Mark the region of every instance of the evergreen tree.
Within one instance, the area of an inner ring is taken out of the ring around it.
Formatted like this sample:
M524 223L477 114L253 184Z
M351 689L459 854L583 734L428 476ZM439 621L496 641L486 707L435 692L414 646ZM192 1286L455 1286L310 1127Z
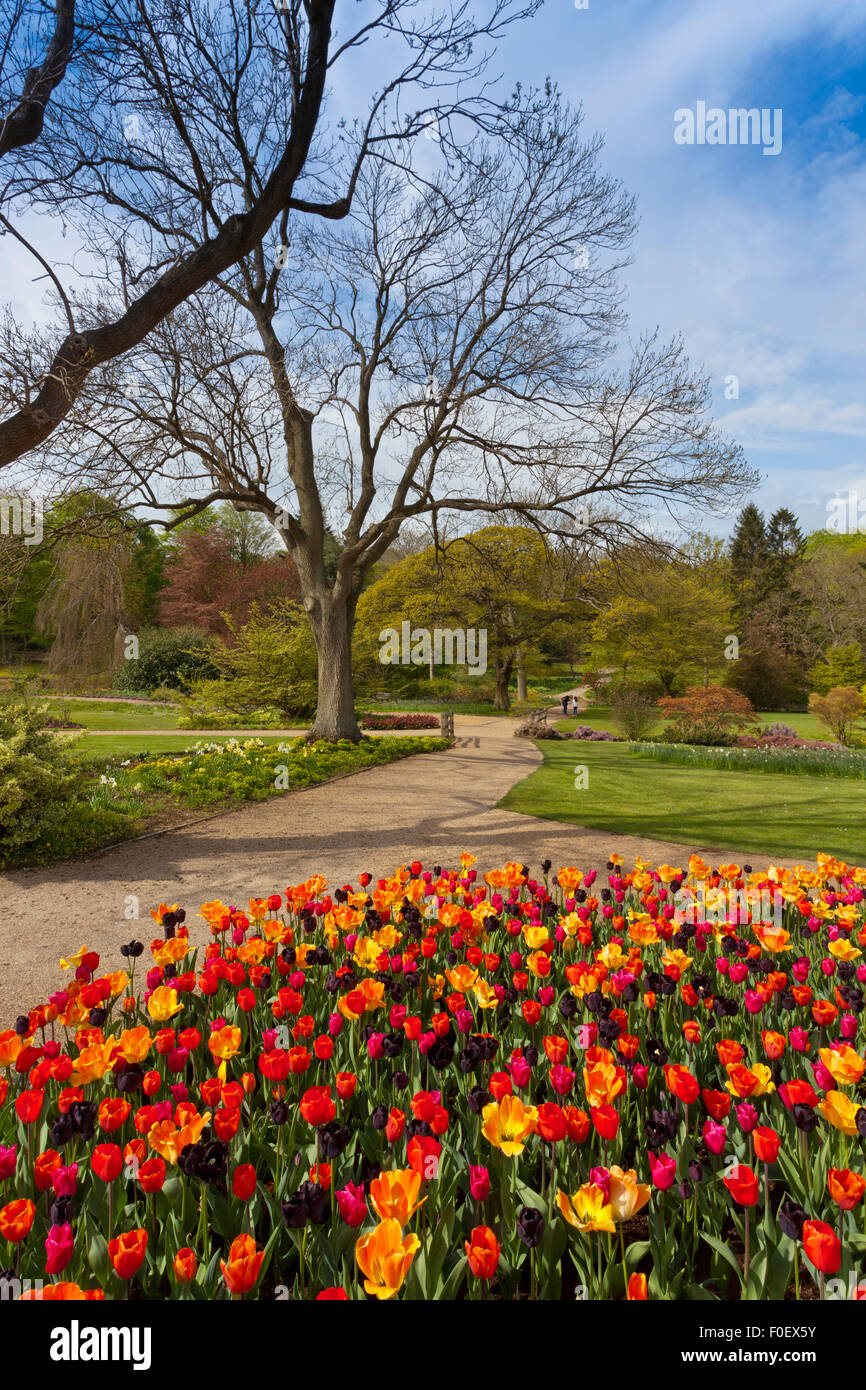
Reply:
M769 521L766 533L769 573L772 587L782 589L787 586L792 570L804 552L805 540L795 515L787 508L781 507L774 512Z
M738 613L742 621L746 618L766 594L769 581L770 555L767 532L763 516L754 503L749 503L739 515L730 546L730 563Z

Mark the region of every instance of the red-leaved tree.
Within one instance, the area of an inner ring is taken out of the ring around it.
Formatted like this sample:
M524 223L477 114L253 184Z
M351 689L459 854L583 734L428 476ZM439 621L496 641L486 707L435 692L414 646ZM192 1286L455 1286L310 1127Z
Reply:
M299 599L300 591L296 567L286 553L257 560L245 566L231 556L230 541L215 529L200 533L192 532L181 535L165 570L167 584L160 597L160 622L169 627L192 625L232 643L232 635L223 615L227 613L235 628L248 622L252 604L279 598Z

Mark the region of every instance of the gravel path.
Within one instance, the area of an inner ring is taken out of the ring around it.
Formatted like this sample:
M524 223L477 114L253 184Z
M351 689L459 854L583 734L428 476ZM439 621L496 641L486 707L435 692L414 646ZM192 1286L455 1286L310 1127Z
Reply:
M103 850L73 862L0 876L0 1028L10 1026L18 1014L41 1001L65 979L57 960L85 943L99 952L106 970L122 966L118 946L136 937L148 943L157 934L148 912L162 902L186 907L192 940L208 941L207 926L196 916L201 903L214 898L239 906L320 872L335 886L354 880L365 870L378 878L417 858L427 867L455 865L462 850L477 855L479 873L514 859L538 873L541 859L550 857L555 868L565 865L602 869L611 851L619 851L629 864L639 854L655 862L683 863L695 848L707 858L737 859L733 852L609 834L497 809L496 803L542 761L534 743L514 738L510 719L456 717L456 745L448 751L417 756L146 838ZM758 865L767 858L745 848L741 857Z

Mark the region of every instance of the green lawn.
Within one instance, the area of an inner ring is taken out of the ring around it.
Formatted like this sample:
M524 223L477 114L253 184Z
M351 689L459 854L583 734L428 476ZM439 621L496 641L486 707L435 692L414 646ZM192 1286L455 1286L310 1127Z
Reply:
M808 713L772 712L760 712L755 714L755 722L762 728L776 722L783 723L794 729L796 733L804 737L828 740L831 736L827 728L821 724L815 715ZM615 733L621 732L614 723L609 705L594 705L578 717L559 718L555 725L564 732L570 732L579 725L585 725L597 729L607 729ZM660 718L646 737L651 738L668 726L669 722Z
M443 697L438 699L370 700L357 700L356 705L357 714L372 712L398 712L439 713L449 709L460 715L491 716L507 716L508 712L495 709L492 702L484 701L462 703Z
M148 706L109 700L97 702L70 700L66 701L50 698L46 701L51 715L57 717L62 714L73 722L93 731L103 730L176 729L180 711L177 707L165 705L152 705Z
M821 850L866 865L866 801L861 784L815 777L708 770L656 764L631 757L626 744L539 741L537 745L544 756L544 765L512 789L499 804L515 812L610 831L612 851L618 834L638 835L697 846L809 859ZM575 767L582 765L588 769L588 788L575 789Z

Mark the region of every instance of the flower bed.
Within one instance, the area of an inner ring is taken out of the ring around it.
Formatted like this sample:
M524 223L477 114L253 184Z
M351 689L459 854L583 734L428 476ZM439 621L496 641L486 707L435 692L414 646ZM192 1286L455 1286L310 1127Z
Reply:
M754 872L747 865L625 866L614 855L601 879L569 867L535 879L517 862L478 878L468 853L455 870L404 866L389 879L330 888L319 875L240 910L213 900L200 908L211 942L195 951L183 909L157 908L158 939L121 946L122 968L106 968L86 946L65 961L66 986L0 1035L0 1248L5 1280L35 1281L24 1297L275 1298L281 1299L510 1297L617 1299L844 1296L857 1288L863 1253L863 963L865 871L820 855L816 868Z
M370 713L362 716L360 726L365 729L377 730L422 729L439 728L440 720L436 715L420 713Z
M793 747L773 745L738 747L709 747L687 744L665 744L647 742L632 745L628 751L632 756L675 765L717 768L721 770L746 771L860 779L866 777L866 754L835 745L814 743Z

